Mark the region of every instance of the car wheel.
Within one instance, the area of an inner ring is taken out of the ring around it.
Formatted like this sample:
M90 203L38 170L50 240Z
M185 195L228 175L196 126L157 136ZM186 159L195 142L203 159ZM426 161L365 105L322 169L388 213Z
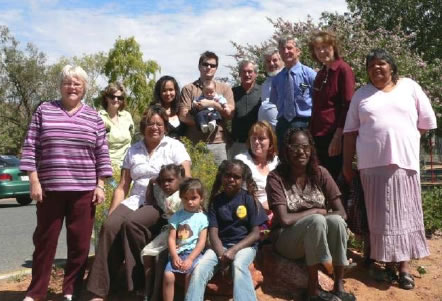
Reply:
M32 200L29 196L25 196L23 197L17 197L16 200L19 204L23 206L23 205L27 205L31 203L32 201Z

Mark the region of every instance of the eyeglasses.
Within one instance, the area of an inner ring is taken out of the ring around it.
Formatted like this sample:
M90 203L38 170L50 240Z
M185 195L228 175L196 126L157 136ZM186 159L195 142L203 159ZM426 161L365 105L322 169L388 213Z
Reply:
M124 96L109 95L107 95L107 99L108 98L112 100L116 98L120 101L123 101L124 100Z
M150 128L154 128L156 126L158 128L163 128L164 126L164 124L154 123L147 123L147 124L146 126Z
M311 145L305 144L288 144L287 146L290 151L297 152L301 150L303 150L305 152L310 152L311 150Z
M83 84L82 83L74 82L64 82L62 83L63 87L73 87L79 89L77 88L82 88L83 86Z
M217 64L213 64L205 62L204 62L200 64L204 67L217 68Z

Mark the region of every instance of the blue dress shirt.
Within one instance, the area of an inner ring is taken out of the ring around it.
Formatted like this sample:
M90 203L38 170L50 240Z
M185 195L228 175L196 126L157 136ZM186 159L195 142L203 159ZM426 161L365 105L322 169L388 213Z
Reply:
M299 62L289 70L285 68L274 77L272 81L272 86L270 96L270 102L276 105L278 112L278 119L284 115L284 104L287 87L286 87L288 72L290 71L292 75L294 84L295 114L296 117L311 117L313 83L317 73L311 68L304 65Z

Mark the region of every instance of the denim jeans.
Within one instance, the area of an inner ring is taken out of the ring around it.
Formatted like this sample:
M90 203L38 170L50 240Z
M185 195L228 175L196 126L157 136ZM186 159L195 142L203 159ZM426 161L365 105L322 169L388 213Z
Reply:
M233 300L237 301L248 300L257 300L250 271L249 266L253 261L256 255L256 248L252 247L248 247L238 251L231 265L233 284ZM208 249L193 271L185 299L187 301L204 301L204 293L208 282L213 276L219 266L218 264L219 260L215 252L211 249Z

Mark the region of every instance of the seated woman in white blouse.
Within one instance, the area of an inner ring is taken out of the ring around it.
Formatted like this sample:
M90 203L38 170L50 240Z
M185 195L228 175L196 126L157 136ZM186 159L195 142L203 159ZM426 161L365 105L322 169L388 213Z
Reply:
M253 125L249 131L247 142L248 151L238 155L234 158L244 162L251 170L253 178L257 185L257 195L258 199L261 203L266 211L270 210L267 200L267 195L265 189L267 176L276 166L278 162L277 149L277 139L272 127L267 121L258 121Z
M108 294L123 263L125 268L128 291L144 291L144 268L140 255L142 248L160 232L161 227L168 222L161 217L161 212L151 205L144 206L147 186L150 180L157 177L162 166L169 164L181 165L185 171L185 176L190 176L191 159L181 141L166 136L168 117L163 107L157 104L147 109L140 122L140 131L143 135L143 139L131 146L123 162L120 182L114 193L108 216L101 229L94 261L89 276L87 288L94 296L93 301L102 301ZM130 232L136 226L137 234Z

